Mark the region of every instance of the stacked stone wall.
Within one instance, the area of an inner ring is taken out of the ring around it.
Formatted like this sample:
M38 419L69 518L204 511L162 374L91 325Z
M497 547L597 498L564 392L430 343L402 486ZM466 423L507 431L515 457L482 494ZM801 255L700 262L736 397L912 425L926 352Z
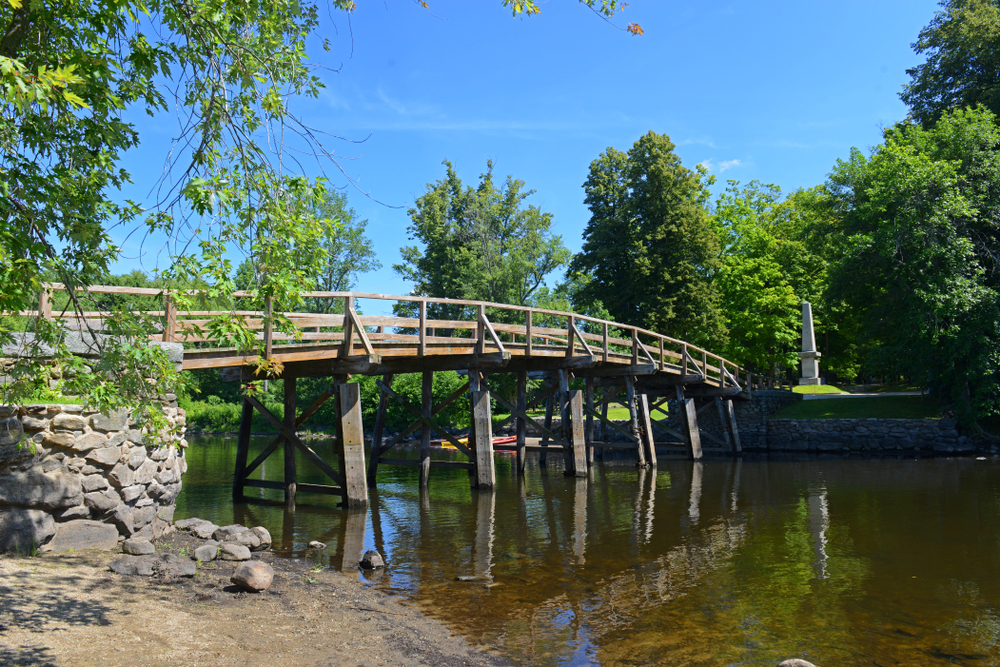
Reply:
M156 538L171 530L175 500L181 488L181 477L187 467L184 451L188 445L182 436L169 436L157 445L135 427L126 411L106 415L88 411L77 405L30 405L18 409L0 408L0 551L65 551L95 548L110 549L128 537ZM186 413L174 405L163 409L169 421L183 434Z
M943 454L970 453L977 451L977 442L971 437L961 434L955 419L893 419L869 418L865 419L823 419L803 420L773 419L768 422L768 450L773 451L812 452L860 451L879 452L919 452Z

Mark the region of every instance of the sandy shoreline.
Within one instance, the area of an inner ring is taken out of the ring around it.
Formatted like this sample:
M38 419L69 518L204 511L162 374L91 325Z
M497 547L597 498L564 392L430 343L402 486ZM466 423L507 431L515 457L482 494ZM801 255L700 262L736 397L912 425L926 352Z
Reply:
M118 553L86 553L26 557L0 556L0 664L9 667L123 667L144 666L279 667L409 665L507 665L507 661L469 646L437 621L345 575L302 560L283 559L267 552L254 556L271 564L276 573L271 589L258 595L240 592L228 582L236 564L223 560L201 565L195 578L169 581L158 578L117 576L106 567ZM197 542L177 533L157 543L157 551L176 552Z

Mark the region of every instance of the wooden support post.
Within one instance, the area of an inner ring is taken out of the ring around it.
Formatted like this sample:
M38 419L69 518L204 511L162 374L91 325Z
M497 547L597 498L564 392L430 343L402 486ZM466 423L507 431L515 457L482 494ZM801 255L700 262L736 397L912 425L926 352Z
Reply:
M636 444L637 466L646 467L646 459L639 427L638 416L636 404L636 395L634 385L634 377L630 375L625 375L626 389L626 394L630 416L630 431L636 438Z
M734 453L741 453L742 451L735 411L732 400L725 400L725 411L727 418L727 425L731 439Z
M687 345L685 342L682 346L681 358L682 368L681 373L682 377L687 376L688 372L688 364L689 354L687 349Z
M607 442L608 436L608 417L610 401L606 397L602 402L601 436L601 442ZM603 448L597 452L598 459L603 462L605 459L605 452Z
M554 403L555 397L550 394L546 400L544 424L545 429L551 431L552 425ZM542 449L539 454L539 465L543 468L547 466L547 451ZM549 437L547 433L543 433L540 445L544 447L548 445Z
M384 392L379 391L379 402L376 415L369 459L368 484L373 487L376 483L377 470L382 450L382 442L387 413L389 396ZM391 388L394 377L392 374L383 375L383 382L387 387Z
M244 398L242 408L237 446L236 462L234 474L233 497L234 502L243 502L244 483L246 476L246 470L253 413L253 406Z
M595 385L594 378L588 377L585 382L587 414L586 413L585 430L586 457L588 468L594 465L594 418L592 413L594 409L594 391Z
M525 444L526 446L526 429L527 425L525 419L519 416L516 420L517 471L519 475L523 475L525 471L526 455ZM517 373L517 408L523 412L527 410L527 371L521 371Z
M471 391L472 414L474 429L474 444L474 456L475 488L484 489L493 489L495 485L495 473L493 461L492 428L490 405L490 394L488 390Z
M567 447L572 441L570 437L571 431L571 415L569 403L570 396L569 381L569 372L565 370L558 371L559 383L559 399L561 426L560 430Z
M294 443L287 437L283 441L284 463L284 472L285 500L290 506L294 506L295 501L297 481L295 451ZM295 419L296 415L296 379L292 377L285 377L283 381L284 387L284 426L294 433L296 429Z
M726 447L732 447L732 443L730 435L730 431L725 413L722 399L719 397L715 397L714 402L717 409L720 427L722 432L723 440Z
M700 433L697 421L697 410L693 399L685 399L683 402L682 413L687 439L688 455L690 459L696 461L702 458L702 449L700 437Z
M638 333L637 329L633 327L631 330L631 353L632 351L631 363L634 367L638 365L639 345Z
M646 460L646 465L654 467L657 465L657 461L655 447L655 435L653 431L647 394L639 394L637 397L637 403L639 410L640 427L641 431L640 438L642 448L643 448Z
M609 359L609 325L605 322L603 325L602 355L602 361L606 363Z
M569 392L569 400L571 425L566 431L571 448L566 454L566 461L565 474L569 476L583 477L587 476L586 445L583 416L583 393L579 389Z
M431 429L426 423L421 428L420 455L420 471L419 480L420 486L427 486L429 481L430 464L430 451ZM432 418L433 402L433 371L424 371L422 375L422 399L421 414L428 419Z
M344 502L349 509L366 509L368 491L366 482L364 452L364 439L360 393L360 385L356 383L343 383L338 386L339 410L339 432L341 472L344 478Z

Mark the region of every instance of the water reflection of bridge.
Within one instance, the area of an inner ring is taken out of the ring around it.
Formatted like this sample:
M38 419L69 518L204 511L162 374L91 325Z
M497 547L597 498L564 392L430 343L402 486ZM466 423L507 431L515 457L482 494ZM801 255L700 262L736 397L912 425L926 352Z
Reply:
M595 624L602 631L628 626L648 611L683 596L729 562L748 537L748 524L761 519L756 510L774 501L769 468L739 459L709 463L672 461L636 474L623 465L600 466L589 473L593 479L555 477L542 470L526 477L511 473L499 478L497 492L474 491L472 504L451 502L459 492L454 482L447 489L419 489L395 482L373 492L370 508L330 515L335 523L327 534L314 537L332 545L331 565L351 569L367 545L387 555L391 565L384 585L406 589L451 622L474 634L478 624L522 622L537 616L550 626L555 609ZM825 489L814 480L800 490L808 510L805 529L812 537L815 577L825 576L825 533L829 521ZM288 512L285 519L293 524L297 514Z

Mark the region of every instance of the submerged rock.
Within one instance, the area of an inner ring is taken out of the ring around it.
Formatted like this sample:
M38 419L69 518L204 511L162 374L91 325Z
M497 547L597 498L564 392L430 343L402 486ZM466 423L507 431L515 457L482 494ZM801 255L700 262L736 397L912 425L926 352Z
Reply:
M364 553L360 562L360 566L364 569L376 569L383 568L385 565L383 558L377 551L369 550Z

